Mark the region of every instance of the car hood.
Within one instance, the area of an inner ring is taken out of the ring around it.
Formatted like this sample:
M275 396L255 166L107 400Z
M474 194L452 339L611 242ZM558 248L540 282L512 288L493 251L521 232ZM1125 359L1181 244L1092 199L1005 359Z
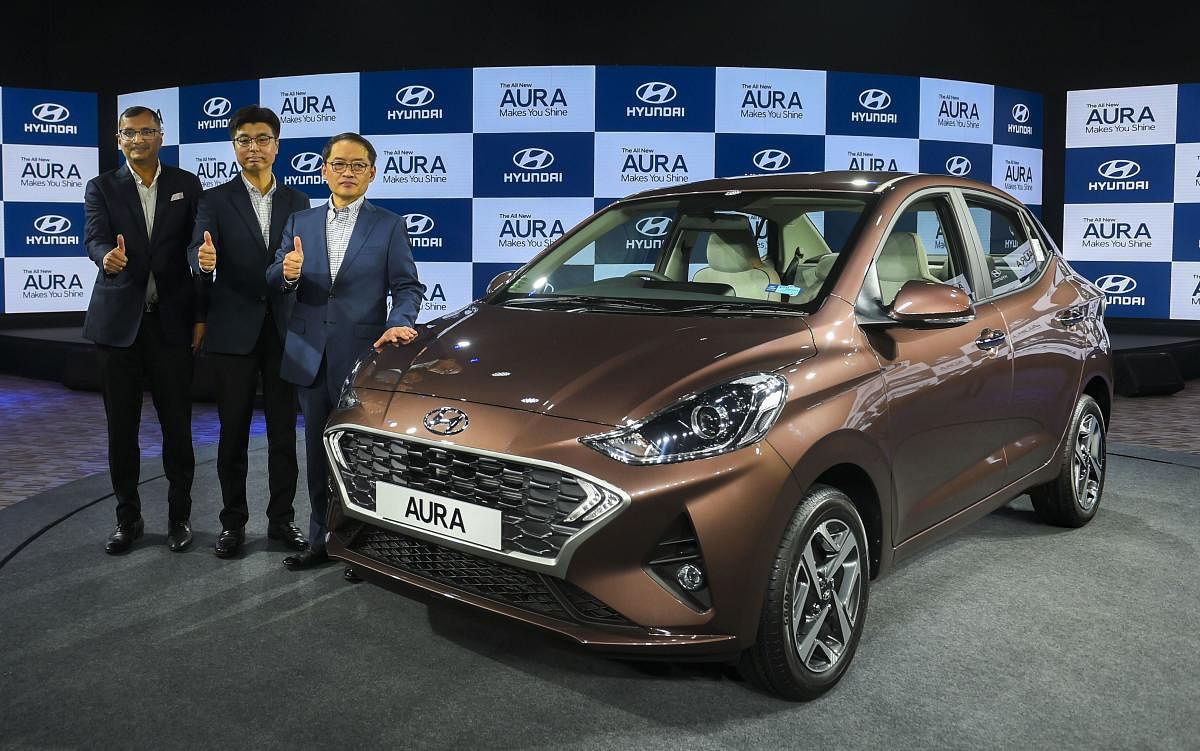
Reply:
M816 352L811 331L802 317L729 317L577 312L477 304L418 327L419 337L408 345L388 348L364 362L355 377L355 387L421 394L456 401L474 402L616 426L643 417L681 397L751 372L768 372L809 357Z

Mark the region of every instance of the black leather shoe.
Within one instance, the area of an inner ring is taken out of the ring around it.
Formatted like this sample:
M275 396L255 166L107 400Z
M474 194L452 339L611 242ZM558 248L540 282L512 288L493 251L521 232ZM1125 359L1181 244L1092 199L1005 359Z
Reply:
M328 563L332 561L329 557L324 549L314 550L309 548L296 555L289 556L283 559L283 565L291 570L300 570L312 568Z
M184 550L192 543L193 537L189 522L185 521L179 522L170 522L167 536L169 549L174 552L179 552Z
M237 554L240 547L244 540L244 529L223 529L219 535L214 547L214 553L217 557L224 558L230 558Z
M348 582L353 583L359 583L364 580L358 575L353 567L346 567L343 573L343 579Z
M108 539L105 546L105 552L111 555L121 554L129 550L132 546L133 541L140 538L144 531L144 521L140 518L134 523L119 523Z
M281 540L288 547L294 550L303 550L308 546L308 542L301 530L295 525L291 523L269 524L267 534L268 538L274 540Z

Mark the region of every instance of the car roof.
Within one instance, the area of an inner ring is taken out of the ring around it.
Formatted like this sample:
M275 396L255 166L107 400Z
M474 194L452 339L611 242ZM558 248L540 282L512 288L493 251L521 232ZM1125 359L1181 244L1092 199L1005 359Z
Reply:
M984 182L941 174L857 171L827 171L762 174L710 179L641 192L628 197L637 199L733 191L824 191L868 195L901 186L910 191L939 186L964 188L988 193L1020 203L1017 198Z

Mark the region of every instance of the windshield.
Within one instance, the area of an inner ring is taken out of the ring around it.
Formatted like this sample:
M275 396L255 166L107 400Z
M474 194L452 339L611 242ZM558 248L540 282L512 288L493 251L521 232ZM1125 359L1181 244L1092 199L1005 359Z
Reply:
M802 314L816 308L836 272L838 255L852 244L868 200L862 196L792 193L771 194L734 192L620 202L599 213L517 275L490 302L507 305L599 310L764 315Z

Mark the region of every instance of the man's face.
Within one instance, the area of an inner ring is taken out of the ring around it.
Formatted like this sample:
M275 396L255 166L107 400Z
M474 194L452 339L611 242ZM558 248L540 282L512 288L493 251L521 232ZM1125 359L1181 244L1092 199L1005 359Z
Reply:
M367 148L351 140L342 140L333 145L322 169L323 175L333 194L344 204L352 203L367 192L367 188L376 175L376 168L370 164Z
M119 146L128 161L137 164L153 164L157 161L163 138L160 127L151 113L145 112L135 116L121 118L117 137Z
M254 173L270 170L278 153L278 142L270 126L264 123L246 123L238 127L233 140L236 158L243 171Z

